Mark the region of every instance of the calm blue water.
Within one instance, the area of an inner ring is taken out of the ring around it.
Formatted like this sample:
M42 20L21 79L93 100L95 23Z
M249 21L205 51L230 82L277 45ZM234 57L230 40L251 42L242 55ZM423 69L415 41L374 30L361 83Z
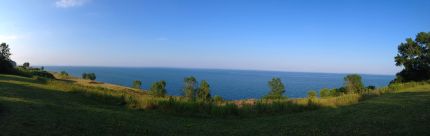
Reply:
M306 96L306 92L310 90L319 90L323 88L337 88L343 86L343 77L347 74L314 73L288 72L255 71L235 70L192 69L162 68L126 68L104 67L71 67L49 66L44 69L51 71L66 71L70 74L77 77L81 77L81 74L85 72L92 72L96 73L97 81L99 81L126 86L131 86L133 80L141 80L143 84L142 87L147 90L154 81L165 80L167 83L167 90L169 95L181 95L181 89L183 86L183 78L189 76L193 76L200 80L207 80L211 86L211 91L213 95L219 95L226 99L260 98L267 93L269 89L266 83L273 77L280 77L285 85L286 87L286 95L291 98L304 97ZM365 85L386 86L395 76L377 75L362 75Z

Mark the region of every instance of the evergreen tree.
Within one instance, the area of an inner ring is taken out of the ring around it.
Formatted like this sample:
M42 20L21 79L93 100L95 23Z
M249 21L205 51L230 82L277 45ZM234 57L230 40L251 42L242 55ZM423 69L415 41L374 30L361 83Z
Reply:
M200 86L197 92L197 96L199 100L206 101L210 101L211 99L210 89L210 85L206 82L208 81L202 80L200 84Z
M194 100L196 95L196 87L197 81L195 77L191 76L189 77L184 78L184 83L185 85L183 91L184 97L188 98L190 100Z

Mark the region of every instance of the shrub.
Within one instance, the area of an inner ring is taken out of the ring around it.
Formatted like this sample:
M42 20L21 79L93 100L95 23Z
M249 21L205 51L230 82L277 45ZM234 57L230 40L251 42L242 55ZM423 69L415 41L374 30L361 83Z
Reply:
M26 69L21 67L17 67L19 68L16 68L16 75L27 77L31 77L36 76L52 79L55 79L54 75L53 75L50 73L46 71L43 71L39 69Z
M308 98L313 99L317 98L317 92L313 90L309 91L308 90L307 96Z
M95 73L83 73L82 76L83 79L92 80L93 82L96 78L96 77Z
M352 92L361 93L364 89L364 85L363 85L361 76L357 74L352 74L348 75L344 78L345 82L345 88L347 93L354 93Z
M50 80L48 78L37 76L36 76L32 78L39 82L43 84L45 84Z
M141 89L142 82L140 80L137 80L133 81L133 86L132 87L137 89Z
M163 97L165 96L167 91L166 92L165 85L166 87L166 82L163 80L153 83L150 89L150 94L157 97Z
M208 81L202 80L200 86L197 91L197 96L198 100L205 101L209 101L211 100L210 87L208 83L206 82Z
M213 99L215 101L213 102L220 103L224 101L224 100L221 96L217 95L215 95Z
M320 96L321 98L328 97L332 96L330 90L331 89L324 88L320 90Z
M65 71L61 71L60 73L60 77L63 78L68 78L69 76L69 74Z
M371 90L373 90L377 88L374 86L367 86L366 89Z

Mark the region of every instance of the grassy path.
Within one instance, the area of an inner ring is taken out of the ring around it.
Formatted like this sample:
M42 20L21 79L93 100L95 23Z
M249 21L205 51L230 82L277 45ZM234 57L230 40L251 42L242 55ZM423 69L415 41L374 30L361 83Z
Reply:
M386 94L382 96L372 98L354 105L346 106L333 109L324 109L300 113L252 118L238 118L232 117L228 118L194 117L178 116L152 111L129 110L124 107L105 103L58 89L53 89L32 79L13 76L0 75L0 135L225 135L344 135L430 135L430 85L426 85L408 89L395 93Z

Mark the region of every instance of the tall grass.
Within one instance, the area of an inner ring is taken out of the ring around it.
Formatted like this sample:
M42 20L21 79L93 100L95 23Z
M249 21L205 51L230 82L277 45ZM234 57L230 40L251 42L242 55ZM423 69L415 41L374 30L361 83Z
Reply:
M43 79L43 83L54 89L60 89L73 94L80 95L96 100L110 104L125 106L131 109L146 110L157 110L169 113L191 115L199 115L230 116L255 116L267 114L276 114L300 112L318 109L321 108L335 108L341 106L345 106L358 103L359 101L367 98L381 95L387 93L395 92L400 90L425 84L429 82L414 82L393 84L388 86L372 90L368 90L362 93L342 94L338 96L319 98L314 97L290 99L282 99L270 100L266 99L226 101L219 100L206 102L202 101L194 101L178 97L171 96L167 97L157 97L141 93L132 93L126 90L117 90L100 87L87 86L56 80Z

